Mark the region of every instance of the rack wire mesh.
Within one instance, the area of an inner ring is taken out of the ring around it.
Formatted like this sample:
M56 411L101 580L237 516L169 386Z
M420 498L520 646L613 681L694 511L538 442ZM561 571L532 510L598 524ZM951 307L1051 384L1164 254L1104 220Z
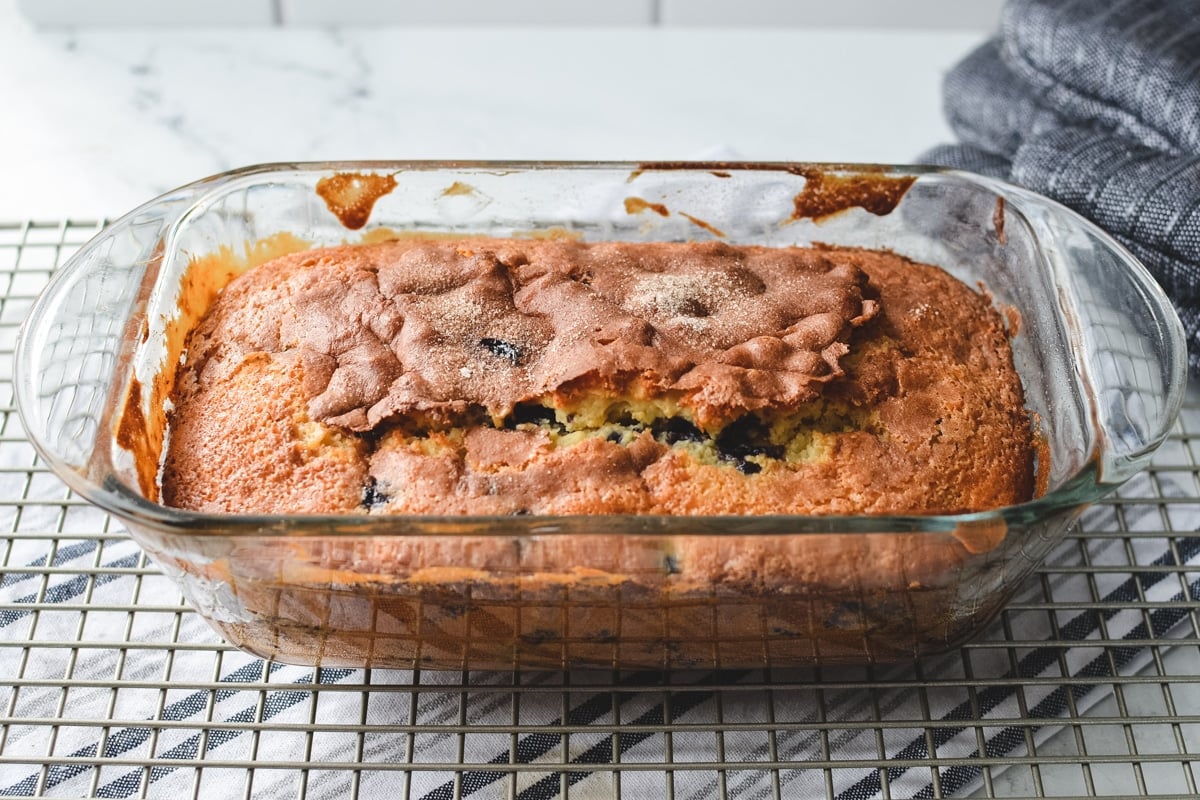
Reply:
M0 223L0 525L7 527L0 539L0 797L257 797L760 798L1197 796L1200 749L1200 538L1200 404L1192 397L1176 431L1148 471L1087 515L990 628L962 649L919 664L727 673L447 673L292 668L247 656L219 640L110 518L73 496L39 461L21 431L12 402L10 357L18 325L53 268L102 227L97 222Z

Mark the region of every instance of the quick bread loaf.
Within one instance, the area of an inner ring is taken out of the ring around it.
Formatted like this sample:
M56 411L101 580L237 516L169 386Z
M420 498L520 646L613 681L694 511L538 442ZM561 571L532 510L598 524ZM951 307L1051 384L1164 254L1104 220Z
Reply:
M986 297L937 268L889 252L825 247L781 248L685 243L601 243L473 238L457 240L402 240L310 250L256 266L229 284L190 336L171 400L169 449L162 464L162 497L168 505L206 512L464 515L557 514L937 514L984 510L1028 500L1034 488L1034 438L1003 319Z

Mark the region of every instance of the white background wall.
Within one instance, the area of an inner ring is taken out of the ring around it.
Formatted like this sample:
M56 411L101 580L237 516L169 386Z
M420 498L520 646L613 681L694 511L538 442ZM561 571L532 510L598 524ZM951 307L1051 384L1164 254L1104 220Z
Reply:
M868 27L975 30L988 31L995 25L1003 0L203 0L199 3L170 0L19 0L19 8L30 21L42 27L157 25L437 25L526 25L531 24L643 26Z

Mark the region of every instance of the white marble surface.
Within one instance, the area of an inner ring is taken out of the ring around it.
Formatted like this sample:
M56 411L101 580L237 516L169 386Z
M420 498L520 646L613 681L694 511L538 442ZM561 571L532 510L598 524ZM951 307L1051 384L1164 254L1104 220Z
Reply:
M362 158L473 159L677 159L720 155L752 159L910 162L925 148L951 137L940 114L940 81L945 71L983 38L982 34L940 31L495 28L363 29L90 29L36 32L16 13L14 0L0 0L0 142L5 164L0 185L0 219L115 216L173 186L235 167L263 161Z

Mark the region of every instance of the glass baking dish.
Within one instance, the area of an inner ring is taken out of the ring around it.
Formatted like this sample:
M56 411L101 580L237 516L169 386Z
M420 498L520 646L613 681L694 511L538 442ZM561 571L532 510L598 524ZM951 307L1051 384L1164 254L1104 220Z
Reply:
M981 628L1060 539L1081 509L1140 471L1167 434L1181 405L1186 380L1183 330L1167 299L1136 260L1099 229L1052 201L994 180L941 169L865 165L357 162L255 166L209 178L162 196L110 225L55 275L22 328L16 356L16 392L21 419L40 454L77 493L115 515L217 631L244 650L289 663L403 668L736 668L906 659L955 647ZM517 517L242 516L193 514L156 503L167 397L185 331L229 275L265 258L307 247L401 236L457 234L646 241L708 240L771 245L818 243L886 249L945 269L988 294L1010 322L1015 359L1039 442L1039 496L1021 505L953 516Z

